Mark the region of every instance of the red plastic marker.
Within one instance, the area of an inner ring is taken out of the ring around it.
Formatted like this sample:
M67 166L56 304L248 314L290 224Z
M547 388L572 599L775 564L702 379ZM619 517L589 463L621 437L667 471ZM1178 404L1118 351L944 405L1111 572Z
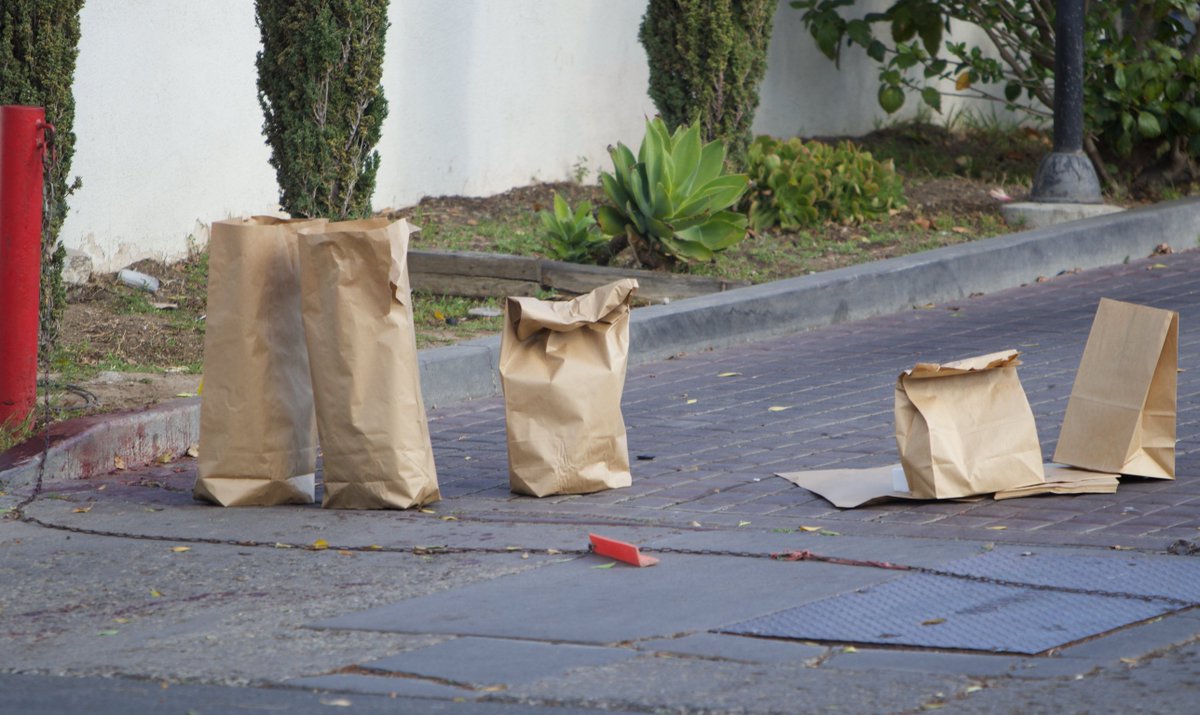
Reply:
M604 537L594 534L589 534L593 553L639 567L648 567L658 563L659 559L641 554L637 546L632 544Z

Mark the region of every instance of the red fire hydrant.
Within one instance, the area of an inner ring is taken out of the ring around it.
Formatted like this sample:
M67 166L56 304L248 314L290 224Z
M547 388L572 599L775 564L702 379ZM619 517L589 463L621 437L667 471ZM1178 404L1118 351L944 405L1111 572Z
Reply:
M39 334L39 297L42 219L43 215L43 156L47 126L43 108L27 106L0 106L0 425L16 426L28 418L36 401L37 357Z

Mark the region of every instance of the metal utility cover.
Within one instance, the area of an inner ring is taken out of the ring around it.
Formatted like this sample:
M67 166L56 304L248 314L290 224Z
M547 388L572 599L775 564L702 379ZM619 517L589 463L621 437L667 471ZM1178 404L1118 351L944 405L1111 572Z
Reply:
M1166 556L1141 556L1125 555L1097 556L1049 554L998 550L938 565L938 570L967 575L1045 586L1173 599L1200 604L1200 560Z
M1176 601L1101 596L978 582L931 575L917 574L742 622L719 630L726 633L781 638L1024 654L1034 654L1182 608Z

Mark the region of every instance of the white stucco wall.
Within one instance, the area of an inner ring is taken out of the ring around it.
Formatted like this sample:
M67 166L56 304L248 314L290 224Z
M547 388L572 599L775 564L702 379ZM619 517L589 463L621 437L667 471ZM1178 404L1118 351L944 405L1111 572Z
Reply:
M646 93L649 70L636 34L647 0L392 0L383 83L390 107L379 148L382 160L374 201L376 208L408 206L428 195L489 195L532 182L567 179L581 156L592 173L609 165L606 147L618 141L637 145L645 118L656 112ZM259 44L251 0L103 0L85 3L75 88L77 145L73 169L84 185L72 198L62 236L67 247L87 251L100 271L113 271L141 258L177 259L207 240L206 224L224 217L277 210L277 188L261 130L254 63ZM840 71L819 54L786 0L780 2L755 131L785 136L859 134L872 130L881 114L876 101L877 70L859 51L847 52Z
M187 254L189 234L203 242L207 235L196 225L243 212L260 212L272 208L277 199L274 175L260 130L262 117L256 98L254 59L258 42L252 3L242 0L103 0L84 4L75 83L77 140L72 172L83 179L83 187L72 196L62 235L67 248L81 248L93 257L97 270L114 270L143 257L175 258Z

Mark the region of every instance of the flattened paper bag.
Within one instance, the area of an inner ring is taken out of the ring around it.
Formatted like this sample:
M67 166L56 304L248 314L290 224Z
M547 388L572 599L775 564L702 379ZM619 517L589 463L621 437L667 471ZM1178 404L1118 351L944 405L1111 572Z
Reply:
M440 497L420 384L406 257L411 226L404 220L372 219L337 223L300 231L300 255L303 319L310 360L320 442L323 454L324 499L323 508L408 508L432 502Z
M1178 313L1107 299L1101 299L1072 390L1053 461L1087 469L1147 477L1173 479L1175 475L1178 327Z
M212 224L209 246L209 273L204 358L205 389L201 403L200 450L194 496L226 506L313 503L316 454L315 416L301 316L296 230L324 224L323 220L290 220L259 216L252 219L219 221Z
M631 485L631 478L626 431L620 407L628 360L630 303L637 286L637 281L625 278L568 301L543 301L529 297L507 299L499 368L505 400L510 479L513 492L538 496L586 493Z
M896 438L907 483L914 498L937 499L965 497L1044 482L1043 462L1033 414L1016 372L1018 351L1005 351L940 365L921 363L899 376L895 393Z

